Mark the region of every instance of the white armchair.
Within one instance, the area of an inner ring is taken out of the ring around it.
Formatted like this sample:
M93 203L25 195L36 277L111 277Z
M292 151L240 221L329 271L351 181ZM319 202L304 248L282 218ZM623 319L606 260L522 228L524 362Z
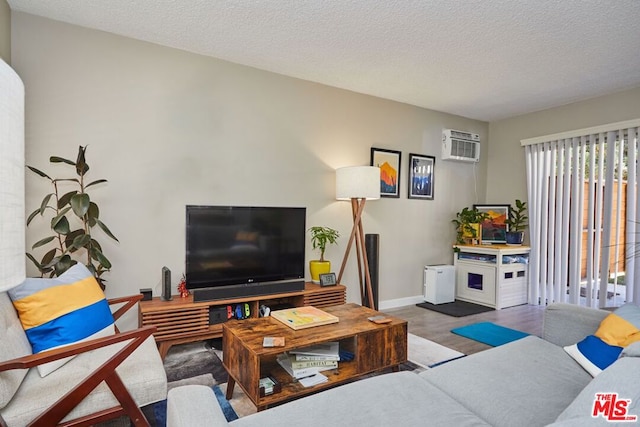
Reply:
M167 381L162 361L152 335L155 328L147 327L32 355L31 348L12 303L6 292L0 292L0 397L0 424L7 427L32 425L37 426L65 425L72 426L86 426L121 416L128 416L136 426L149 426L139 407L166 399ZM67 357L71 355L77 356L60 368L43 378L37 373L36 365ZM138 295L133 297L110 300L110 303L127 303L113 314L116 319L129 307L133 306L142 296Z

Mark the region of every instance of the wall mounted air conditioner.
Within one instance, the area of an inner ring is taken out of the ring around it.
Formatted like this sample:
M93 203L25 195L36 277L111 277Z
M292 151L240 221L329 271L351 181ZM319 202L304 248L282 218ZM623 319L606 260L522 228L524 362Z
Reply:
M448 129L443 129L442 138L443 143L442 148L442 156L443 160L453 160L469 162L478 162L480 158L480 138L479 134L475 134L463 131Z

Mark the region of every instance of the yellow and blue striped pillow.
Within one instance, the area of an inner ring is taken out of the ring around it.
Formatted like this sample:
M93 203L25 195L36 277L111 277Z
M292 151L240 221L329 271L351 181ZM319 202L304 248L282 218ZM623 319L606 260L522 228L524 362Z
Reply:
M636 342L640 342L640 307L632 304L625 304L603 319L597 331L576 344L564 347L566 352L594 377L617 360L624 348Z
M10 290L9 294L17 311L23 327L34 353L38 353L92 339L114 334L114 320L104 293L89 270L83 264L77 264L58 277L49 279L37 278L28 278L19 286ZM57 369L72 358L67 358L38 366L39 373L43 377Z

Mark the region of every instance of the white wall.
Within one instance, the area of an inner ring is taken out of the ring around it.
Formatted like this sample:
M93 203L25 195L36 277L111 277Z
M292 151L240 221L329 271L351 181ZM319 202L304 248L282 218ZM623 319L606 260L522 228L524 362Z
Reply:
M489 123L490 142L488 157L487 190L486 199L488 203L512 203L517 197L525 201L527 196L524 149L519 142L524 139L622 121L640 118L640 87L621 92L542 111Z
M450 220L461 208L481 200L485 192L486 155L478 166L440 161L441 128L453 128L479 133L486 142L488 124L287 77L181 51L15 12L12 31L13 65L26 84L27 163L61 176L66 168L48 164L51 154L75 158L78 145L86 145L91 179L106 178L110 183L94 187L90 193L100 206L103 220L120 239L119 245L101 237L100 241L113 266L107 289L108 297L135 293L140 288L153 287L157 296L162 265L172 269L174 285L184 270L185 204L300 206L307 207L307 225L334 226L345 236L338 247L328 248L327 255L338 270L351 226L350 204L334 200L334 171L337 167L368 164L371 146L402 150L401 198L368 202L364 220L365 232L381 234L380 306L422 294L422 265L451 262L454 233ZM436 156L435 201L407 200L407 162L409 152ZM49 189L46 182L31 173L27 174L27 212L34 210ZM348 301L359 301L354 254L343 281L348 287ZM47 235L47 221L37 220L27 230L28 245ZM307 260L317 257L307 245Z

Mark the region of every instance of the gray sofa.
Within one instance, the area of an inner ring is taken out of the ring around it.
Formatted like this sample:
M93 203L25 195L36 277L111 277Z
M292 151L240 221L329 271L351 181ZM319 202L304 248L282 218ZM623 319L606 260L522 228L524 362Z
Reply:
M333 425L418 426L558 426L612 425L601 417L591 417L596 393L617 392L621 398L631 399L629 413L640 415L640 357L622 357L594 379L564 351L563 346L574 344L595 331L601 321L610 312L562 304L554 304L545 309L543 338L532 336L498 347L468 356L420 373L400 372L381 375L338 387L227 423L233 426L273 426L290 425L321 426ZM167 406L167 423L168 427L227 425L211 389L199 386L184 386L170 391Z

